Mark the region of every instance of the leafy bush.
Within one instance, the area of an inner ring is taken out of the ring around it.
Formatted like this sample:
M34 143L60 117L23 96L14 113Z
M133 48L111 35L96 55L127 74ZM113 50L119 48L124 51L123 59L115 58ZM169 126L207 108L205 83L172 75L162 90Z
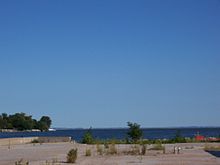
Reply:
M75 162L77 158L77 149L72 149L68 152L67 157L67 163L75 163Z

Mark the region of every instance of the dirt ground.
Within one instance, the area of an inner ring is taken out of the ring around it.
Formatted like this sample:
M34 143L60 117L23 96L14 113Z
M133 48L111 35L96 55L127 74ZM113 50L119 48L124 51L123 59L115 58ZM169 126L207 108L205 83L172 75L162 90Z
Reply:
M164 155L163 151L147 151L144 156L136 155L128 155L123 152L132 149L132 145L115 145L118 153L115 155L106 155L108 154L99 155L97 152L97 145L90 145L67 143L46 143L44 144L30 144L14 145L10 146L10 150L7 146L0 146L0 165L14 165L16 161L20 160L21 158L29 162L30 165L67 165L66 160L66 156L68 151L73 148L78 148L78 157L76 163L78 165L142 165L220 165L220 159L208 153L203 150L204 146L207 145L220 146L220 143L214 143L208 144L200 143L176 144L175 146L181 146L180 154L173 154L174 144L168 144L164 147L166 148ZM92 154L91 156L85 156L86 149L90 149ZM104 150L104 146L102 146Z

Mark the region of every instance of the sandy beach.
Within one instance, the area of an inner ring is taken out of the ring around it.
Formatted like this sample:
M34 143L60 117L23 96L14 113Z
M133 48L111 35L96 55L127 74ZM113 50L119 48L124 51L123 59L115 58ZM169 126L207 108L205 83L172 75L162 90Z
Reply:
M220 165L220 159L204 151L204 145L220 146L220 144L216 143L212 143L208 144L200 143L176 144L176 146L180 146L182 149L180 154L172 154L173 150L174 144L169 144L165 145L166 151L165 155L162 151L147 151L144 156L136 155L129 155L123 154L123 151L128 150L133 146L129 145L116 145L117 150L118 154L114 155L99 155L96 150L97 145L87 145L67 142L65 143L54 143L32 144L26 144L12 145L9 150L8 145L0 146L0 165L13 165L17 160L23 159L27 161L32 165L46 165L46 162L50 164L54 163L56 165L66 164L66 155L69 150L73 148L78 148L78 157L75 164L82 165L120 165L131 164L138 165L136 164L159 165ZM86 149L91 149L92 156L85 156Z

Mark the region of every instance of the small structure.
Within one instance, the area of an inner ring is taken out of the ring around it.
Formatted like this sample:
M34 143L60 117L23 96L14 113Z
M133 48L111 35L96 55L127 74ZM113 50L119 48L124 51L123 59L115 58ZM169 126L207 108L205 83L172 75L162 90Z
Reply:
M195 140L198 141L202 141L206 140L204 136L200 135L199 132L195 135Z
M208 136L207 141L212 142L220 142L220 138L214 137L209 137Z
M201 135L196 135L195 138L196 141L204 141L205 139L205 137Z

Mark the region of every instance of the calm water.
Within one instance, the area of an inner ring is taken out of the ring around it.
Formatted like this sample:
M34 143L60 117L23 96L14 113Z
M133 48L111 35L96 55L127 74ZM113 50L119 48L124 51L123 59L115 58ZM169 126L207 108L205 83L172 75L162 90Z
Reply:
M206 151L209 153L217 157L220 157L220 151Z
M181 135L185 137L194 137L194 135L198 132L202 135L203 135L207 137L218 137L220 134L220 127L218 128L174 128L152 129L144 129L143 128L144 138L149 139L166 139L173 138L178 130L181 131ZM80 141L83 135L87 130L85 129L69 129L67 130L60 130L48 132L14 132L12 133L0 132L0 138L17 137L23 137L42 136L69 136L76 140L76 141ZM92 129L93 136L100 139L108 139L112 138L119 139L124 139L128 130L126 129Z

